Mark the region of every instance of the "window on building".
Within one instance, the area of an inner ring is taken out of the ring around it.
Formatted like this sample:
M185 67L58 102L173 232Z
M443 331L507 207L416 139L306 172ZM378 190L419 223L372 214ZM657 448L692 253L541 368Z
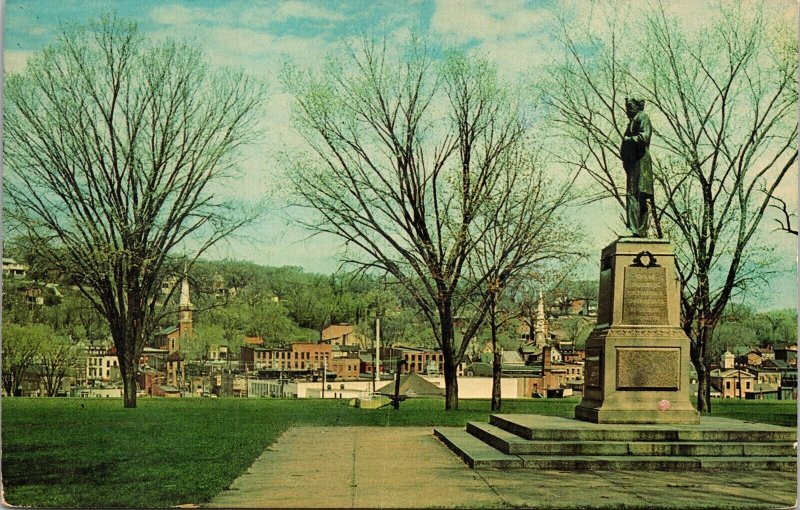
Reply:
M726 389L730 389L731 388L730 381L726 381L725 386L726 384Z
M750 381L746 381L746 389L750 389Z

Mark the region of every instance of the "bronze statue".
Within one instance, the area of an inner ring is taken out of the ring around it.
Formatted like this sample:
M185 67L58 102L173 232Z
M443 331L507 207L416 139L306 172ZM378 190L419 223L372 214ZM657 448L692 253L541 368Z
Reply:
M621 143L620 154L627 177L626 194L627 227L634 237L647 237L649 220L648 202L652 201L653 189L652 161L649 152L649 148L652 131L649 118L644 112L644 99L626 98L626 112L629 122Z

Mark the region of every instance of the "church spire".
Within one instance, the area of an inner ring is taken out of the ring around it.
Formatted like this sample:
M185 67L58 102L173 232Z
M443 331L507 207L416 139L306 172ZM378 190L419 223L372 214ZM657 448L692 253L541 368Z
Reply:
M193 306L190 300L189 293L189 283L187 269L185 266L182 282L179 305L179 337L189 336L192 332L192 314Z
M539 290L539 296L537 310L537 318L539 318L543 319L544 317L544 306L543 293L540 285Z
M547 332L547 327L544 306L544 299L542 290L540 286L539 291L539 296L535 318L534 335L534 341L537 346L542 346L546 344Z
M189 290L188 271L185 265L182 281L179 306L180 306L181 310L186 307L192 307L189 296Z

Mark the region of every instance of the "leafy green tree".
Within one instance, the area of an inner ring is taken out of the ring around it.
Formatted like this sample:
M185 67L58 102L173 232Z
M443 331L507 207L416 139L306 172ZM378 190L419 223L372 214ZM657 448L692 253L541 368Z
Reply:
M262 338L271 345L279 345L295 339L299 332L297 324L290 318L288 310L280 301L266 300L248 308L245 330L248 336L257 336Z
M38 353L33 364L33 370L49 397L55 396L67 376L72 375L81 368L78 364L80 358L79 347L71 338L57 335L54 333L47 336L39 345Z
M780 344L797 342L797 309L786 309L766 312L755 314L754 319L755 324L753 326L756 332L758 343L761 347L774 346Z
M18 324L7 322L4 317L2 325L2 384L7 396L15 396L25 374L33 365L41 351L43 345L48 344L54 336L52 328L43 324Z
M587 321L584 317L576 316L568 317L561 321L561 326L565 334L565 340L569 342L573 342L576 348L583 348L594 325L591 321Z
M193 327L193 334L182 342L181 346L181 350L188 361L194 362L199 366L201 373L204 369L206 364L210 359L210 353L212 349L226 344L224 327L216 324L210 324L208 325L198 325Z

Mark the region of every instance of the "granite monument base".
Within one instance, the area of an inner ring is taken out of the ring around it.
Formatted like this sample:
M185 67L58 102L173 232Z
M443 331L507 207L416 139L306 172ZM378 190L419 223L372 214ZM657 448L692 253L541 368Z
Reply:
M663 424L685 424L698 423L699 415L689 400L689 339L680 327L680 288L677 280L672 246L665 239L621 238L602 251L597 325L586 344L583 399L574 412L577 419L598 423Z

